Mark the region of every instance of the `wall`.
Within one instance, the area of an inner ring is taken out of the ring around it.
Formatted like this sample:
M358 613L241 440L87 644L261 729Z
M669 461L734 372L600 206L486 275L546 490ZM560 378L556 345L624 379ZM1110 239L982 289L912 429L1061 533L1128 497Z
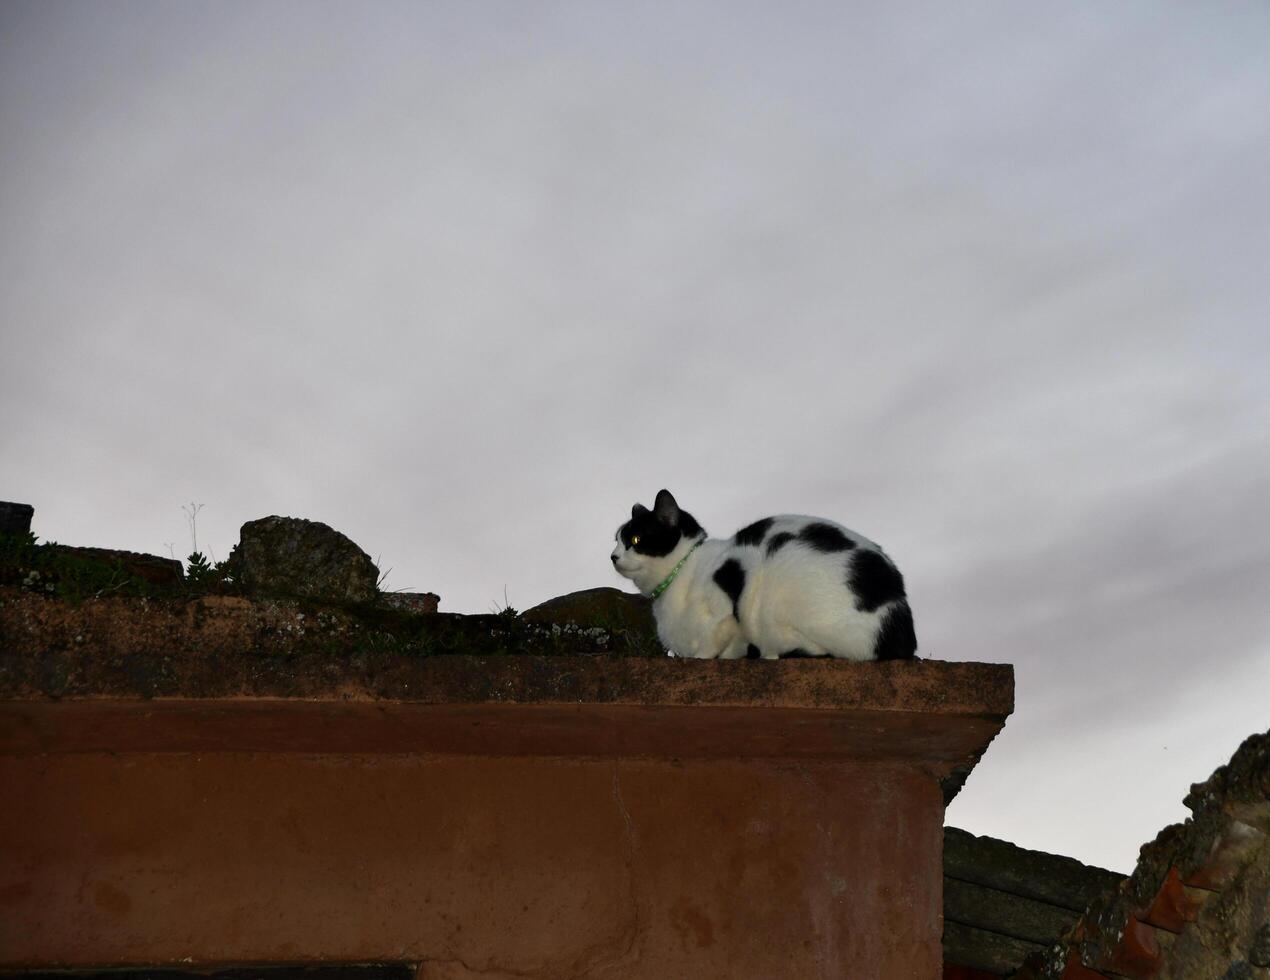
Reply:
M33 694L0 702L0 779L9 802L0 811L0 968L178 965L204 969L251 963L408 962L423 980L541 978L938 978L941 974L941 831L944 802L1002 725L1013 701L1009 667L935 663L690 663L595 657L460 658L419 658L395 669L396 683L422 692L418 701L369 698L356 678L333 676L328 694L306 698L129 699L116 696L55 701Z

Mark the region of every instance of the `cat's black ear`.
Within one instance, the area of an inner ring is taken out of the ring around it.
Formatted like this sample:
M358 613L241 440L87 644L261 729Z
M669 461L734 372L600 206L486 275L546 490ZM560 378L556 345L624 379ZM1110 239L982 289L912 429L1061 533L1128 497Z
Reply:
M648 509L641 504L637 503L632 507L632 518L635 519L649 513Z
M658 521L669 526L677 525L680 512L679 508L672 494L667 489L661 489L657 495L653 512Z

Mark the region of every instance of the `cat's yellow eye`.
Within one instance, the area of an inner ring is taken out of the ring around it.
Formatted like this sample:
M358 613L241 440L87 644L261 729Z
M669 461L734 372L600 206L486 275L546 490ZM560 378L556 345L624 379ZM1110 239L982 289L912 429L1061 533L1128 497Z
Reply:
M640 539L639 535L632 535L630 543L631 547L635 546L639 543Z

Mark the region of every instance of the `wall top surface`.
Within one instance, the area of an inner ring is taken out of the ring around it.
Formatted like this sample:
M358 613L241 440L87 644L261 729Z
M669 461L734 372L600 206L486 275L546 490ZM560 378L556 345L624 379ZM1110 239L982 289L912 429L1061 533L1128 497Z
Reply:
M76 752L297 752L721 758L851 759L926 764L952 793L1013 710L1013 668L1007 665L922 660L860 663L822 659L711 661L597 654L474 654L456 627L484 634L501 628L498 616L454 624L433 616L436 652L425 654L410 646L377 644L370 630L343 644L318 634L295 608L276 609L227 600L163 606L153 603L44 603L22 599L0 608L0 755Z

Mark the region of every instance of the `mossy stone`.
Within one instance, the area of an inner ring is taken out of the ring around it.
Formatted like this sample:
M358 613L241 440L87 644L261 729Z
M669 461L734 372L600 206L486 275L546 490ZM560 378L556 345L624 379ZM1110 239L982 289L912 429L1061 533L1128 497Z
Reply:
M379 573L371 557L346 536L321 522L289 517L271 516L244 524L230 561L234 577L246 594L293 596L347 602L366 602L376 598Z

